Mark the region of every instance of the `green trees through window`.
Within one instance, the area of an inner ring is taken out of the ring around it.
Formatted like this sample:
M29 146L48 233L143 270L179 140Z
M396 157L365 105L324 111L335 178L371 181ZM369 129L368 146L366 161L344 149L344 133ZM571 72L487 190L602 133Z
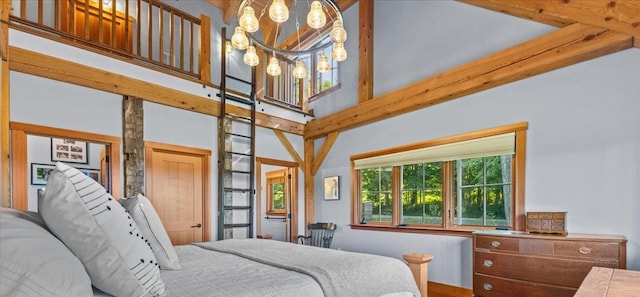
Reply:
M435 230L474 231L478 229L500 227L515 229L523 227L524 219L524 167L526 122L440 139L368 153L351 157L354 169L356 191L353 205L360 207L354 211L353 224L358 227L381 226Z

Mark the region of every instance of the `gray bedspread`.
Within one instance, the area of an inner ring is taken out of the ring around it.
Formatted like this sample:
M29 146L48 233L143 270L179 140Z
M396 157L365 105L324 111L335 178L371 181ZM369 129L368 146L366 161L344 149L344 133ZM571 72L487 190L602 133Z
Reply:
M325 296L334 297L363 297L380 296L400 292L412 292L414 296L421 296L412 275L406 264L399 260L394 258L361 253L348 252L261 239L228 239L228 240L194 244L204 248L235 255L258 262L281 268L298 272L311 276L320 284Z

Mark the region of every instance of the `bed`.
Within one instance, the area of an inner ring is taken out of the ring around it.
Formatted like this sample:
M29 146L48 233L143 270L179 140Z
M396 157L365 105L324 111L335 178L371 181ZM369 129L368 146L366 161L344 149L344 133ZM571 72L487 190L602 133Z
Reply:
M59 163L50 175L46 191L39 199L39 213L2 208L0 212L0 296L185 296L262 296L395 297L426 296L426 266L431 257L420 254L404 255L409 265L396 258L315 247L262 239L232 239L179 246L172 246L153 208L143 195L119 201L114 199L98 184L73 168Z

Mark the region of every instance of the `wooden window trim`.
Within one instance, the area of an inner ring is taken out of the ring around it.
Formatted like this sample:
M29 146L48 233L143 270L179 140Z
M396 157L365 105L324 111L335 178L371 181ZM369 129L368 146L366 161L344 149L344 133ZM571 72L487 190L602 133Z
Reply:
M512 204L511 215L514 225L509 229L521 231L525 228L525 220L524 205L525 201L524 192L525 187L526 133L528 123L523 122L441 138L357 155L351 156L352 182L352 218L351 229L397 232L433 234L464 236L470 236L473 231L496 228L493 226L454 226L453 221L453 215L448 211L453 209L453 200L444 197L452 197L455 185L449 178L443 178L443 226L423 225L413 225L399 226L401 202L394 198L399 197L397 193L401 189L393 190L393 214L392 223L371 223L361 224L362 215L361 204L361 171L355 169L354 160L378 156L451 143L512 132L516 132L516 141L515 154L512 161ZM443 174L450 174L453 169L451 165L445 165L450 162L443 162ZM393 188L400 187L399 178L395 178L392 173ZM394 173L399 174L399 167L393 167Z
M13 208L23 210L28 210L28 181L27 170L21 167L22 164L27 164L27 135L32 135L50 137L66 138L95 143L108 145L110 152L110 173L111 171L110 193L115 199L120 199L120 151L121 139L117 137L100 134L90 133L80 131L56 128L45 126L16 122L10 122L11 138L12 143L11 147L13 159L12 166L12 190Z
M279 209L275 210L273 207L272 192L272 181L278 179L283 179L285 192L288 190L289 186L287 182L288 171L289 170L285 168L280 170L272 171L266 173L266 184L267 188L266 193L267 208L266 213L268 215L274 215L279 216L286 215L287 210L286 209L286 205L284 209Z

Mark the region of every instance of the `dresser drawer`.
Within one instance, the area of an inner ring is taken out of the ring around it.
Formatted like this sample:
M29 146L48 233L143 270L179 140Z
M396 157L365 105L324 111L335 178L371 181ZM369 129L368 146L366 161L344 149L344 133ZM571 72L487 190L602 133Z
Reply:
M494 276L509 278L518 280L577 288L593 266L600 266L614 268L618 266L617 264L599 263L583 260L576 260L548 257L540 257L528 255L475 252L474 257L474 272Z
M483 249L501 251L512 251L517 252L519 249L519 240L515 238L511 238L496 236L479 236L475 238L475 247L479 249Z
M488 276L480 274L475 274L473 280L473 293L475 297L559 297L573 297L577 289L558 286L549 285L520 281Z
M607 242L571 241L556 241L554 244L554 255L583 258L593 259L605 262L617 262L619 258L619 244Z

